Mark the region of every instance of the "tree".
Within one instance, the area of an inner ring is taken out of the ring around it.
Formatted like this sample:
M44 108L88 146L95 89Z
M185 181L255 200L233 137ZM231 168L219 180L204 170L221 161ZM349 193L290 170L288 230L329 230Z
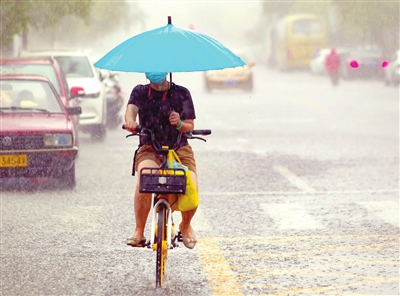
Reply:
M276 1L264 0L263 5L263 10L265 15L269 22L290 13L307 12L325 16L329 20L335 19L335 24L338 28L330 28L330 32L334 34L331 39L331 43L335 45L350 46L365 46L374 47L380 50L384 56L388 56L398 48L400 43L399 38L399 33L400 29L399 20L400 2L397 0L375 1L355 0L350 1L340 0L323 1L317 4L314 0L291 1Z
M0 2L0 9L1 29L0 40L1 52L2 52L11 48L12 42L14 35L19 34L25 29L26 29L29 23L29 16L27 12L30 6L30 3L26 1L20 1L16 0L14 1L4 1Z
M62 1L54 0L48 0L44 1L40 0L8 0L0 2L1 31L0 40L0 44L2 52L11 48L14 35L20 35L28 31L32 28L43 29L52 28L58 21L60 19L67 15L75 15L80 18L85 18L89 13L91 4L91 0L66 0Z
M262 4L263 6L263 11L265 15L266 15L268 19L273 20L277 18L279 18L289 13L292 9L292 8L296 1L290 0L286 1L264 0Z
M346 2L335 0L333 2L338 9L338 13L343 30L343 34L349 42L357 43L357 45L363 45L374 46L380 49L385 57L398 48L399 44L399 1L381 1L369 2L358 0L354 0L350 2Z
M84 18L71 14L65 16L56 22L54 28L45 27L45 28L36 27L31 33L30 38L31 47L47 47L84 48L91 48L97 41L106 39L109 36L116 35L121 29L127 31L134 25L143 22L142 15L137 3L129 3L125 1L114 2L110 1L93 1L90 7L90 11L86 14Z

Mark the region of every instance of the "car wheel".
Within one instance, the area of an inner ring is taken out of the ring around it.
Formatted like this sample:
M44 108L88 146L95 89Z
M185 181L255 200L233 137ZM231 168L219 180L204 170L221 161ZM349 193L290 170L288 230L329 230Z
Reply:
M91 132L91 138L94 140L100 141L104 139L106 136L106 126L102 124L94 126Z
M70 189L68 190L74 189L76 185L75 172L75 162L71 167L71 168L64 172L63 173L61 177L58 177L59 187L62 189Z

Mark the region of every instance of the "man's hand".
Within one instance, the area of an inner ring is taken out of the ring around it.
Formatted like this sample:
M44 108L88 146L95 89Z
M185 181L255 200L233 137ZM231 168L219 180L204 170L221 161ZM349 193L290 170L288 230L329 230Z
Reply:
M125 129L131 132L132 133L136 134L136 129L138 125L136 121L132 120L127 120L129 121L126 121L124 125Z
M169 116L169 121L171 125L178 126L180 125L180 117L179 113L178 113L174 111L172 111Z
M127 107L125 114L125 123L124 125L125 129L135 134L136 134L136 128L138 125L137 121L136 123L136 119L138 112L138 107L133 104L128 104Z

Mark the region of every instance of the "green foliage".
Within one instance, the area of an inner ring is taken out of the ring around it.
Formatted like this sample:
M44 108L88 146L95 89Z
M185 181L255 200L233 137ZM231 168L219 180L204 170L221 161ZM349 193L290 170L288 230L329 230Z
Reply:
M292 8L296 1L290 0L286 1L264 0L262 4L264 13L268 18L279 17L283 16L289 13L292 9Z
M288 14L297 13L304 13L313 14L325 17L327 19L329 16L329 8L332 2L328 1L315 2L317 1L313 0L305 0L297 1L293 0L287 1L274 1L264 0L263 5L263 9L264 13L267 17L271 17L277 19L282 17Z
M87 18L90 12L91 6L93 2L85 0L67 0L62 1L52 0L48 0L44 1L40 0L32 0L31 3L34 8L30 12L30 22L31 26L41 29L52 28L61 19L66 16L73 15L83 19Z
M59 23L59 28L63 33L63 38L70 40L73 42L78 42L86 40L92 42L93 42L109 34L114 32L125 25L132 23L129 19L130 12L130 8L127 2L113 2L110 1L106 2L93 2L90 13L86 20L79 19L75 16L69 16Z
M5 50L10 49L14 35L20 33L27 28L30 20L28 13L29 9L31 5L28 1L20 0L13 1L0 1L0 12L1 26L0 43L1 51Z
M297 1L292 7L291 12L294 13L308 13L326 17L327 19L328 17L330 4L332 4L328 1L323 1L316 3L315 0L303 0L301 1Z
M341 24L343 28L343 32L348 39L362 45L362 44L375 45L386 55L398 48L399 44L399 31L400 27L399 22L399 2L397 1L367 2L359 0L355 0L348 2L334 0L334 4L338 10Z
M10 49L14 35L19 35L25 30L27 30L31 27L39 29L44 29L53 28L56 23L66 15L75 15L81 18L85 18L89 13L91 4L91 0L66 0L62 1L56 0L9 0L0 2L0 13L2 25L1 30L0 45L2 49Z
M38 29L34 31L32 29L31 40L34 44L40 43L40 46L49 47L55 47L53 46L68 48L86 47L91 48L95 42L103 39L108 36L112 35L122 29L126 30L130 29L132 25L142 22L142 14L136 3L129 3L125 1L120 1L116 2L110 1L93 1L90 6L90 11L84 14L84 18L76 14L70 14L62 18L55 22L55 29L49 28L37 27Z
M385 56L398 49L400 44L399 37L400 26L399 21L400 1L396 0L383 1L347 0L330 0L318 2L314 0L288 1L263 0L263 12L267 19L281 17L290 13L306 12L326 16L327 19L335 19L338 28L332 28L335 33L333 43L348 46L370 46L378 48Z

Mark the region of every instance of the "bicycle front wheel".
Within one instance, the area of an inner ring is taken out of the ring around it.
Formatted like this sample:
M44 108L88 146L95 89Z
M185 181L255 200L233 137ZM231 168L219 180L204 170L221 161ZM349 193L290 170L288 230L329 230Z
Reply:
M167 251L167 241L166 228L167 224L166 215L166 207L163 203L158 206L157 219L157 226L156 239L155 241L157 245L156 248L156 286L161 287L163 283L166 265Z

